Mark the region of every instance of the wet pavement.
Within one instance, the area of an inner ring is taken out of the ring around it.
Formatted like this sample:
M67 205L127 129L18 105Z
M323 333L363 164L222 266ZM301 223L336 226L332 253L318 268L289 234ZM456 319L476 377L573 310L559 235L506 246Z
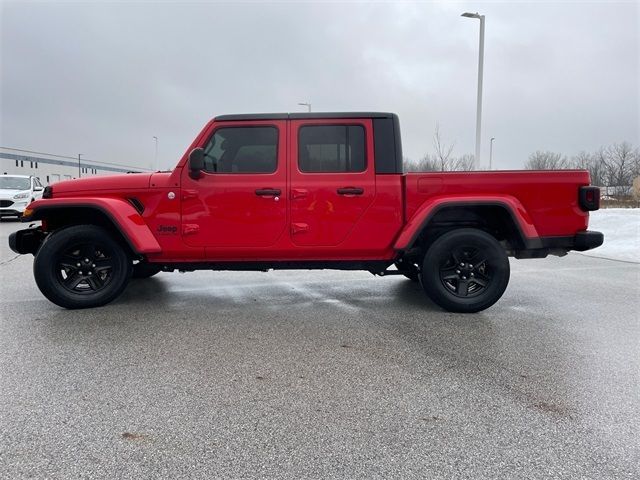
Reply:
M16 256L7 248L7 234L22 225L4 221L0 224L0 432L0 477L14 478L453 478L637 478L640 474L640 265L570 254L566 257L512 262L511 282L503 298L493 308L475 315L445 313L426 298L418 285L400 277L376 278L367 273L321 271L161 273L152 279L133 281L120 299L104 308L68 312L48 302L38 291L31 273L32 256Z

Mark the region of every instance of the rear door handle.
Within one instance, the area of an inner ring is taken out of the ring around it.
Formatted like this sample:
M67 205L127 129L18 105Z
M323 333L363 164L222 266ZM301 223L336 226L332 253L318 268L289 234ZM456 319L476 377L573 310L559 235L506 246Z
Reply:
M361 195L365 192L363 188L355 187L346 187L342 188L338 188L336 192L340 195Z
M259 189L255 190L255 194L259 196L278 196L282 193L280 189L275 189L265 188L263 189Z

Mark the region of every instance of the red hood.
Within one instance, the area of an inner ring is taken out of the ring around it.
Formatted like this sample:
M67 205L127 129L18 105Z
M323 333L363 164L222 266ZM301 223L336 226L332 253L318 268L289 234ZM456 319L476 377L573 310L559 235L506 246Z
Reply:
M125 174L105 176L99 176L89 177L59 182L52 185L54 195L64 193L93 191L110 190L135 189L144 189L149 188L151 173L137 173L135 174Z

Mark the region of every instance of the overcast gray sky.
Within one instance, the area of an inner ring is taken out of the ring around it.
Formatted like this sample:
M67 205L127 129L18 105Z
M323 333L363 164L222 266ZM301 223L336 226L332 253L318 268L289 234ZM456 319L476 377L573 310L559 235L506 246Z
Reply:
M160 164L166 169L175 163L210 116L227 113L303 111L296 103L310 100L315 111L391 111L400 114L405 157L417 158L433 150L432 135L437 121L446 143L455 141L457 154L474 152L478 38L479 21L460 17L463 11L478 11L486 16L483 139L483 158L488 159L489 137L495 137L494 162L499 168L521 167L532 150L545 149L571 154L625 140L640 145L640 10L638 2L424 2L398 3L292 2L1 2L1 104L0 145L70 155L82 153L88 158L150 167L154 159L154 135L158 136Z

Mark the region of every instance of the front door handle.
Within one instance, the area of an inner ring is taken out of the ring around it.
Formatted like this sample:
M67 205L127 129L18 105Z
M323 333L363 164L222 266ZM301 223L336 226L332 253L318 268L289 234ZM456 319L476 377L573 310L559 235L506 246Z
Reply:
M340 195L361 195L365 192L363 188L355 187L346 187L342 188L338 188L336 192Z
M259 196L278 196L281 194L281 190L279 189L263 188L265 189L259 189L255 190L255 194Z

